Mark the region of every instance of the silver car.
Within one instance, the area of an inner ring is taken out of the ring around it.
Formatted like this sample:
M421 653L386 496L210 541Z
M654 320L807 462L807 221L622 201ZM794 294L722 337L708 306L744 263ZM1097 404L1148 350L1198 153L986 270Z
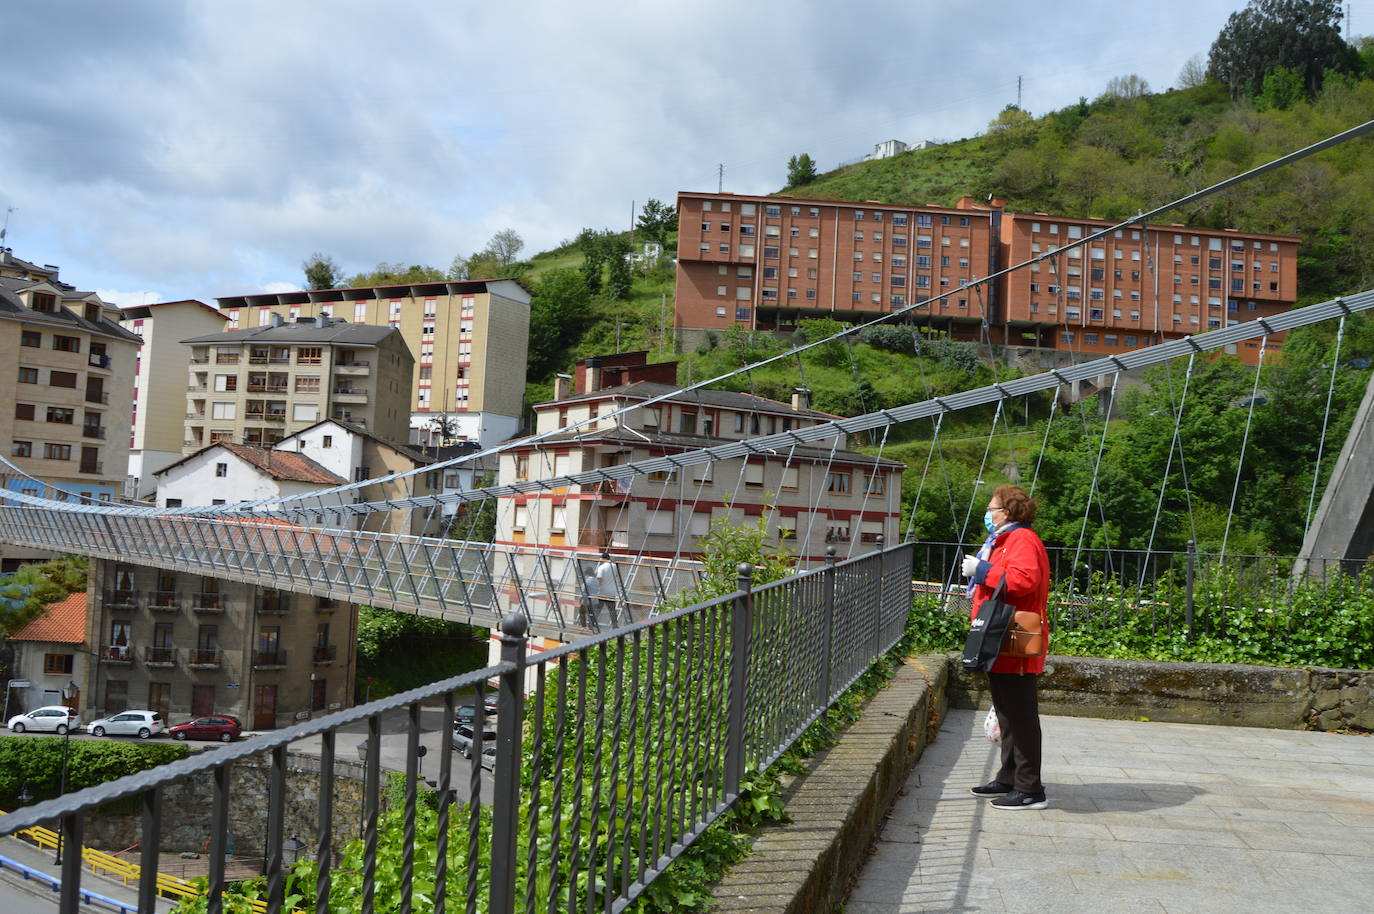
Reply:
M460 751L464 758L472 758L473 741L475 733L473 728L468 725L458 725L453 728L452 737L452 745ZM495 729L483 729L483 739L484 745L494 745L497 735Z
M86 729L96 737L108 735L137 736L143 740L165 731L166 727L165 722L159 712L146 710L130 710L91 722Z
M28 730L38 732L54 732L60 735L67 733L69 728L78 728L76 711L64 706L46 706L12 717L8 722L8 728L14 733L22 733Z

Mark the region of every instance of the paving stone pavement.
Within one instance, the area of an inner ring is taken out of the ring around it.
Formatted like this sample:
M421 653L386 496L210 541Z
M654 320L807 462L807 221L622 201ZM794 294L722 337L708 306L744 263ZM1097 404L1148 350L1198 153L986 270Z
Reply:
M1051 806L1044 811L1000 811L967 793L967 787L989 781L997 768L997 749L982 736L982 712L951 710L897 799L873 853L849 895L845 914L886 914L934 911L1201 914L1374 911L1374 737L1359 735L1044 716L1043 778Z

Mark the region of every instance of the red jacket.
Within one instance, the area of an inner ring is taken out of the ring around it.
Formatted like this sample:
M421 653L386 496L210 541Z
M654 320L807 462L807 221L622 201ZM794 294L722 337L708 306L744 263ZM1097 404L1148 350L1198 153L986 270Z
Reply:
M1039 536L1029 527L1019 526L997 535L988 561L981 562L973 577L974 587L971 614L971 619L976 617L983 602L990 597L998 584L1005 578L1006 582L1004 596L1018 611L1036 611L1042 616L1048 653L1049 628L1046 608L1050 581L1050 572L1047 552ZM990 671L997 673L1043 673L1045 661L1044 656L1035 658L999 657Z

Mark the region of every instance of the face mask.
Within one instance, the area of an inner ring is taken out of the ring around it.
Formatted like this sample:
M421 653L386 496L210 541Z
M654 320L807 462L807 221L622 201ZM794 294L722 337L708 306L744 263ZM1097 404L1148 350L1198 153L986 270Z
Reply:
M986 530L990 533L994 532L996 529L996 525L993 520L992 513L989 511L984 514L983 522Z

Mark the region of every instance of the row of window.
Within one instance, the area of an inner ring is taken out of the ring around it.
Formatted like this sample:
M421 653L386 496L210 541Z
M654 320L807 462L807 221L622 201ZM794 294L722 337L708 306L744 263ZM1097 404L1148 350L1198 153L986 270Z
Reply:
M81 352L81 338L66 335L54 334L51 340L50 348L55 351L76 352ZM22 330L20 340L21 346L33 348L42 348L42 339L43 335L40 331Z
M1077 225L1066 225L1065 230L1068 240L1080 239L1097 230ZM1141 241L1142 231L1138 229L1117 229L1111 235L1117 239L1125 239L1128 232L1130 240ZM1225 239L1218 237L1208 237L1207 246L1208 250L1219 251L1226 249ZM1230 239L1230 249L1235 252L1243 252L1246 248L1246 242L1241 239ZM1056 223L1045 223L1043 227L1046 234L1060 235L1060 226ZM1176 247L1185 245L1185 233L1173 233L1173 243ZM1187 245L1195 247L1201 247L1201 236L1189 235ZM1042 232L1042 222L1031 222L1031 234L1038 234ZM1252 240L1251 245L1254 251L1263 251L1265 243L1259 240ZM1267 243L1268 252L1278 253L1279 243L1271 241Z
M44 443L42 447L42 455L44 459L55 460L71 460L73 445L63 443ZM34 456L34 442L27 440L13 440L11 451L11 456L30 458Z

